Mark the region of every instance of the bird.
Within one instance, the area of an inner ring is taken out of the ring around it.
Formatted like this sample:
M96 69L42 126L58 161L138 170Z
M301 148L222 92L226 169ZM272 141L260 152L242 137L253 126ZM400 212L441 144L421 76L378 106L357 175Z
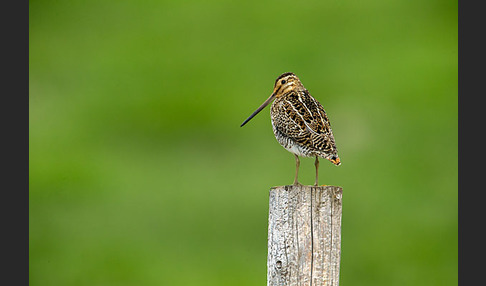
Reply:
M273 93L239 126L242 127L246 124L263 109L273 101L270 113L273 132L279 144L294 155L296 163L296 169L293 185L303 185L298 182L298 177L300 162L299 157L315 157L315 182L314 186L318 186L318 180L319 158L325 158L338 167L341 163L329 119L323 107L309 92L304 86L299 78L293 72L286 72L277 77L274 84Z

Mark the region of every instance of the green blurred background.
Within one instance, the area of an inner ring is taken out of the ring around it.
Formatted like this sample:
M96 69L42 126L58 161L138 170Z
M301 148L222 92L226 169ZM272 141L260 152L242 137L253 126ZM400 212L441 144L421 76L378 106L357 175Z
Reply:
M343 186L341 285L457 285L457 121L458 56L457 1L422 0L368 1L44 1L29 1L30 55L30 226L30 285L266 285L268 191L272 186L292 184L295 160L273 137L268 107L243 128L238 126L271 94L275 78L283 72L295 72L313 96L322 103L330 118L342 163L338 168L323 160L320 169L320 184ZM306 185L314 182L313 158L301 160L300 181Z

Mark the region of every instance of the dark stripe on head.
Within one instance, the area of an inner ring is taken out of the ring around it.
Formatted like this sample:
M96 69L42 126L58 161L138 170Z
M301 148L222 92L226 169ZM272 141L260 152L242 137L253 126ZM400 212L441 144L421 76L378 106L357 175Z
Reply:
M291 72L287 72L282 74L276 79L274 86L275 84L276 86L276 84L281 78L291 75L295 76L295 74Z

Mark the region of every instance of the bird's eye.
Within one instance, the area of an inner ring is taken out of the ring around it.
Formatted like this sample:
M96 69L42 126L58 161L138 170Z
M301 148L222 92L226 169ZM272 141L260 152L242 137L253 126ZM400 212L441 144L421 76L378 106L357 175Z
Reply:
M281 84L285 84L286 82L286 80L282 80L281 83Z

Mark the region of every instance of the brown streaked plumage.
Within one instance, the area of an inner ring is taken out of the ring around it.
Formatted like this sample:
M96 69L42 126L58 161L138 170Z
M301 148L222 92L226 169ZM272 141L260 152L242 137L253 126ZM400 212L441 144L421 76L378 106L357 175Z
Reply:
M321 104L314 98L310 94L295 74L288 72L281 75L276 79L273 92L267 100L251 115L240 125L243 126L271 102L271 119L274 133L277 140L285 149L294 154L296 161L296 170L294 184L299 184L298 179L298 172L300 164L299 156L310 157L315 157L316 176L315 185L318 186L318 175L319 157L325 158L336 165L340 165L340 161L330 123L326 113Z

